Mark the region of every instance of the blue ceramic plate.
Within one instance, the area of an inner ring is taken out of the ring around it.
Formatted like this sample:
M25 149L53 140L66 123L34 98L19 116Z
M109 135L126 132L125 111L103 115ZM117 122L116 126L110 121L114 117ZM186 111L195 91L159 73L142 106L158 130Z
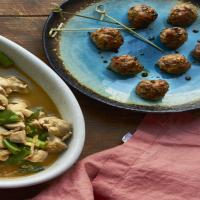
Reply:
M194 29L200 30L200 18L191 26L187 29L189 36L188 40L178 51L191 61L192 67L187 73L180 76L172 76L161 72L155 65L158 59L163 55L176 52L165 49L165 54L135 38L125 31L121 31L125 41L118 53L106 52L100 52L93 44L90 39L87 31L83 32L62 32L54 38L49 38L49 32L52 27L57 27L62 21L64 24L64 28L69 29L100 27L116 27L116 25L81 18L76 16L64 14L64 18L61 18L59 14L53 13L48 19L44 29L43 41L46 54L52 68L67 82L85 94L104 103L123 108L148 112L174 112L190 110L200 108L200 64L194 61L190 55L191 51L195 46L200 37L200 33L193 33ZM98 1L94 2L90 0L81 1L73 0L69 0L60 7L65 11L90 16L99 17L95 10L96 3L103 4L109 14L124 23L128 25L127 14L128 9L134 5L142 3L149 5L156 9L159 15L156 21L146 29L137 31L147 38L155 37L154 43L164 48L160 43L159 38L159 34L163 28L170 27L167 23L167 19L170 9L180 1L174 0L116 0ZM124 77L116 74L108 70L107 66L113 56L121 55L128 54L136 56L144 66L149 73L149 76L145 78L139 74L134 77ZM162 100L154 102L141 99L135 93L135 86L143 79L166 79L170 85L170 90ZM191 75L192 79L188 81L184 78Z

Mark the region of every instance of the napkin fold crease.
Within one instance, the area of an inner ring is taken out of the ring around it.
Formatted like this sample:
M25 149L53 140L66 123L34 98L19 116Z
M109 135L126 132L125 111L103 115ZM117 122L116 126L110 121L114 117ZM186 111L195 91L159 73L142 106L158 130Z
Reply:
M117 147L92 155L84 159L58 179L47 189L34 198L32 200L200 200L200 117L190 113L180 113L182 114L147 115L130 140L126 143Z

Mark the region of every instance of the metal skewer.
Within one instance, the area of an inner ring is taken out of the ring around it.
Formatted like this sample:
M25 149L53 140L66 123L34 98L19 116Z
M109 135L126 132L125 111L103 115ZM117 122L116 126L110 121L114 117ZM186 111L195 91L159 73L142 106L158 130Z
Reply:
M103 5L97 5L96 8L96 12L97 12L102 15L101 16L102 20L104 16L105 17L106 17L114 21L115 22L119 25L123 27L131 33L133 34L131 35L133 35L139 39L149 44L159 50L163 52L164 52L164 50L149 40L139 34L135 31L130 28L114 18L107 14L105 9Z

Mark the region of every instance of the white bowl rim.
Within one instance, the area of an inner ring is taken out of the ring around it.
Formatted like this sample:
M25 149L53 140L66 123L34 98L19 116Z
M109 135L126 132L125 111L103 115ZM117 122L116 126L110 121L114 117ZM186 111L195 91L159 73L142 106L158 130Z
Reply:
M73 104L73 112L77 113L76 114L76 117L79 125L78 129L79 133L79 137L75 144L73 154L74 155L68 156L68 160L70 160L66 163L63 163L53 170L45 170L41 172L37 173L33 175L14 178L0 178L0 188L15 188L31 186L45 182L50 180L60 175L68 169L76 162L80 155L82 151L84 145L85 139L85 124L84 117L78 102L73 94L69 88L64 82L51 68L38 58L27 50L22 47L14 42L0 35L0 44L3 44L2 43L15 51L21 55L30 62L34 62L34 64L38 66L41 70L46 72L48 73L48 77L51 77L53 82L54 82L59 85L60 89L64 88L67 95L70 99ZM0 51L4 51L2 48L2 50Z

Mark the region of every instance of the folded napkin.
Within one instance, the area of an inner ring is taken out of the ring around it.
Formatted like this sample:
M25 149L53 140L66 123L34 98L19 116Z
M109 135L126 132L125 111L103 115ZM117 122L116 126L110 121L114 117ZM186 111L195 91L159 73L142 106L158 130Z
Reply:
M81 161L73 168L56 181L45 191L34 198L34 200L200 200L200 117L191 113L182 113L180 114L148 115L128 142L115 148L99 153L92 155Z

